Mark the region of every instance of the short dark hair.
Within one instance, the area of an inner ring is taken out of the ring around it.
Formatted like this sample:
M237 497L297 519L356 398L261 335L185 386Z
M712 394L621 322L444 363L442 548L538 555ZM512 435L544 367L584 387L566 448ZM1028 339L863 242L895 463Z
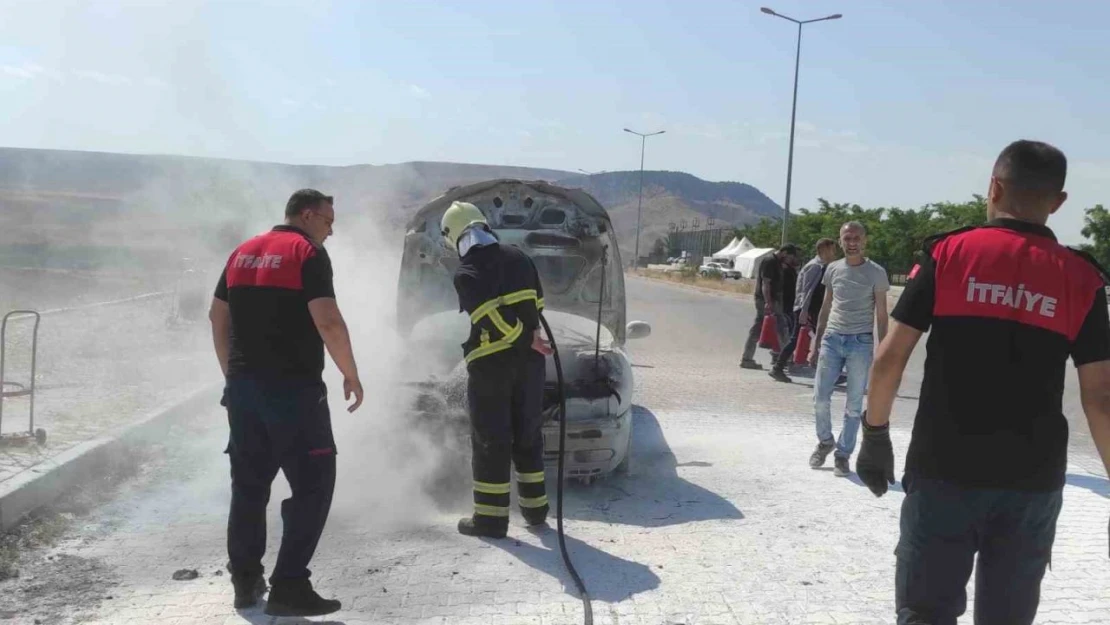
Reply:
M317 190L307 188L295 191L290 197L286 205L285 214L286 217L294 217L300 214L304 210L313 208L322 203L334 204L334 197L326 195Z
M789 243L782 246L777 250L780 252L789 255L796 256L801 252L798 246L792 243Z
M837 244L835 240L825 237L827 238L822 238L817 241L815 247L817 251L831 247L835 247Z
M1027 140L1018 140L1008 145L999 155L993 169L993 176L1012 185L1021 196L1044 198L1055 195L1062 191L1065 183L1067 168L1067 159L1060 149L1043 142Z
M856 229L860 231L864 235L868 234L866 226L860 221L853 220L843 223L840 229L842 232L845 228L852 229Z

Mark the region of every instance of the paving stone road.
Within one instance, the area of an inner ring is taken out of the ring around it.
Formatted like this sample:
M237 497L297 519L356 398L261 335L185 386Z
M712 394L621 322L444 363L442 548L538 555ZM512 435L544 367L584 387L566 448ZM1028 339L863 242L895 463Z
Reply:
M901 491L876 499L852 476L844 480L806 465L814 440L810 388L803 377L788 385L737 367L740 347L752 317L751 302L632 278L629 282L629 318L652 322L653 336L629 344L637 378L632 473L588 486L567 484L565 510L568 548L594 599L595 622L616 625L712 624L893 623L893 556ZM338 624L580 624L582 606L560 560L554 530L530 534L515 515L507 540L481 541L456 535L453 521L465 511L466 492L436 505L395 462L426 472L431 451L389 438L399 424L371 425L407 400L400 396L372 398L370 407L353 416L342 413L342 397L333 398L341 475L336 505L313 566L315 583L324 595L341 598L344 611L311 621ZM81 527L25 571L24 579L70 570L88 592L76 595L62 587L41 589L15 614L2 598L0 605L15 622L160 623L305 623L304 619L271 619L257 609L236 613L231 607L232 587L222 570L228 489L226 459L221 453L226 417L215 410L181 426L159 476L133 487L83 521ZM1051 573L1046 576L1038 624L1106 623L1110 608L1110 569L1105 528L1110 511L1110 481L1084 449L1078 422ZM899 464L904 457L920 376L920 353L896 403L892 436ZM278 503L289 491L279 479L271 498L271 547L265 564L271 567L280 531ZM197 580L173 581L177 569L197 569ZM12 582L2 582L0 597L12 595Z

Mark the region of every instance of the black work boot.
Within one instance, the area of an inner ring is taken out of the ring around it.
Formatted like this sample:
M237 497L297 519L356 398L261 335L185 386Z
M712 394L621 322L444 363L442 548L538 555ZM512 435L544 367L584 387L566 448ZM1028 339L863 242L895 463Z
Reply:
M847 457L834 457L834 474L838 477L847 477L850 473L849 462Z
M746 360L742 360L739 366L744 369L757 370L762 370L763 366L753 360L744 359Z
M531 528L546 525L547 511L546 505L541 511L534 511L530 509L527 511L522 511L522 515L525 521L527 526Z
M311 583L308 579L274 581L268 599L265 611L266 615L281 616L318 616L332 613L341 609L341 602L337 600L324 599L313 590Z
M504 538L507 533L507 522L503 524L495 524L476 520L472 517L467 517L459 520L457 528L460 534L470 536L496 538Z
M769 373L770 377L777 381L786 383L790 383L793 381L786 374L783 368L779 368L776 364Z
M234 604L234 609L243 609L256 605L266 591L267 587L264 578L261 574L238 577L233 576L232 581L235 593Z
M823 466L828 454L832 452L835 447L835 441L831 441L825 442L820 442L810 457L809 462L810 467L816 469Z

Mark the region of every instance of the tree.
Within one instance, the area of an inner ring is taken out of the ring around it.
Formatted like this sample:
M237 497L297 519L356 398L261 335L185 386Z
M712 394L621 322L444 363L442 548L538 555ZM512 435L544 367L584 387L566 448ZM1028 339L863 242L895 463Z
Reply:
M1081 233L1090 243L1082 247L1094 256L1097 261L1104 267L1110 266L1110 213L1101 203L1085 210L1084 224Z
M664 258L667 256L668 248L668 244L666 240L662 238L657 238L653 246L652 256L656 258Z
M926 237L966 226L979 225L986 222L986 201L982 196L974 195L971 201L961 203L943 202L928 205L915 210L892 207L864 208L857 204L833 202L820 198L816 210L801 209L790 217L790 241L800 246L806 256L814 253L817 240L827 237L838 240L840 227L848 221L860 221L868 231L867 255L891 274L906 274L913 265ZM745 226L736 230L736 237L746 237L757 247L778 247L781 240L781 221L764 218L758 223ZM1107 219L1107 230L1110 235L1110 219ZM1110 236L1106 239L1110 249Z

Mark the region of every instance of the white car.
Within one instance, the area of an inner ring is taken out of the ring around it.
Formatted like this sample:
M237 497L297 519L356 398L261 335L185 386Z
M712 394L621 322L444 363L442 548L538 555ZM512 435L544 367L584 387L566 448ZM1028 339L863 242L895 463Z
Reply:
M739 271L717 262L709 262L699 266L699 272L703 277L707 277L711 275L720 275L725 278L731 278L738 279L742 276Z
M408 336L419 321L433 315L449 314L448 322L457 324L448 335L447 359L454 364L444 381L420 384L425 390L436 384L445 409L455 420L466 419L466 370L460 345L469 330L465 315L460 315L452 278L459 261L456 252L447 248L440 232L440 218L453 201L472 202L483 212L502 243L513 245L526 252L536 265L544 290L544 315L552 329L564 371L567 418L565 475L587 483L595 478L628 466L633 400L633 369L624 348L625 340L649 336L652 328L645 322L627 322L623 266L609 214L592 196L580 189L564 188L544 182L497 179L455 188L419 209L407 227L400 272L397 317L401 336ZM557 461L559 437L557 379L553 359L549 355L544 400L545 462L552 468ZM450 428L467 431L455 421Z

